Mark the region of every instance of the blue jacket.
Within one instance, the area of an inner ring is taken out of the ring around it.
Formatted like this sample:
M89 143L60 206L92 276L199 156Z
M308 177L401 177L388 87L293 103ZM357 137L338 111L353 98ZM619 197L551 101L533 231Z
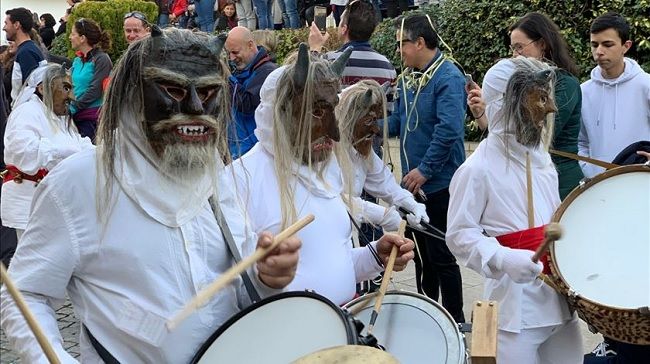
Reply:
M269 56L264 48L258 46L258 52L255 57L246 68L231 75L229 79L233 103L232 107L233 123L229 124L228 131L228 140L229 148L232 158L235 159L244 154L254 146L258 141L253 132L256 127L254 115L255 110L260 102L260 90L265 80L270 73L278 67L272 63Z
M402 174L406 175L412 168L417 168L427 180L421 188L425 194L430 194L448 188L452 177L456 170L465 160L464 143L464 123L466 112L465 78L452 61L444 60L430 81L421 88L416 100L417 85L406 89L406 99L404 99L404 78L400 77L394 111L389 119L389 135L394 136L400 135L400 143ZM439 51L426 68L430 68L438 58L444 55Z

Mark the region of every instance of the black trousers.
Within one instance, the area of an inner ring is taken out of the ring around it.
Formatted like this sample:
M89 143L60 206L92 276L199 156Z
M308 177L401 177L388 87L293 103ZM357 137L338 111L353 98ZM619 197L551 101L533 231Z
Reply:
M416 241L415 265L416 269L416 283L418 292L425 295L434 300L438 301L440 294L442 295L442 304L457 322L465 322L463 311L462 280L459 267L455 258L444 241L429 236L407 228L406 236ZM447 212L449 201L449 193L448 188L428 195L426 201L417 201L425 204L431 224L442 231L446 231L447 219Z

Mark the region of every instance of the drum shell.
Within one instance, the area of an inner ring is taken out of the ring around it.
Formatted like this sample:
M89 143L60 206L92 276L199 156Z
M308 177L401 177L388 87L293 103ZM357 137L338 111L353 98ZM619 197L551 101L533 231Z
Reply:
M646 306L635 309L615 307L601 303L575 293L570 284L562 274L562 269L559 265L554 243L549 250L549 262L552 273L549 277L558 290L567 300L571 308L576 310L580 318L604 335L626 343L641 345L650 345L650 312ZM562 203L552 218L552 221L561 223L562 217L570 204L591 187L607 179L621 174L638 172L650 173L650 166L632 165L617 168L604 172L572 191ZM556 244L561 244L569 242L560 241ZM632 281L635 277L628 277ZM565 230L569 227L564 226Z

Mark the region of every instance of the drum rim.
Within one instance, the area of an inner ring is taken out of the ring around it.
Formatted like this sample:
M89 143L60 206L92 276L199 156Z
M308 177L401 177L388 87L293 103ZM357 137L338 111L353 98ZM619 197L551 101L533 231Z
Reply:
M619 175L636 172L650 172L650 165L644 164L635 164L622 166L608 170L598 175L575 188L569 194L562 202L551 218L552 222L559 223L561 218L570 204L580 195L594 185L602 181ZM550 261L553 268L553 274L558 279L570 290L571 288L567 281L556 264L555 246L555 242L552 242L549 248ZM635 313L646 306L642 306L637 308L627 308L605 305L576 293L573 297L577 297L593 305L607 307L615 310Z
M226 321L212 334L205 340L189 364L198 363L201 358L217 339L221 335L236 322L243 317L254 310L267 304L281 299L293 297L312 298L324 303L335 310L341 321L345 323L348 344L356 344L356 336L345 315L341 308L322 295L309 291L289 291L270 296L250 305L231 317Z

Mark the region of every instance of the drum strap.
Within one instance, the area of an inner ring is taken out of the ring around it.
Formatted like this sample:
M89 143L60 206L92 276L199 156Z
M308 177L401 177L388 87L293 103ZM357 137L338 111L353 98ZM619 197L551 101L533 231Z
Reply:
M236 245L232 234L228 226L225 218L218 204L212 198L209 198L209 202L221 231L224 239L226 242L229 250L236 263L237 263L243 260ZM246 270L244 270L241 275L245 288L252 302L255 303L261 300L260 296L253 284Z
M88 336L89 339L93 347L104 363L109 364L120 364L120 362L107 351L103 346L91 333L85 324L82 324L83 328Z

